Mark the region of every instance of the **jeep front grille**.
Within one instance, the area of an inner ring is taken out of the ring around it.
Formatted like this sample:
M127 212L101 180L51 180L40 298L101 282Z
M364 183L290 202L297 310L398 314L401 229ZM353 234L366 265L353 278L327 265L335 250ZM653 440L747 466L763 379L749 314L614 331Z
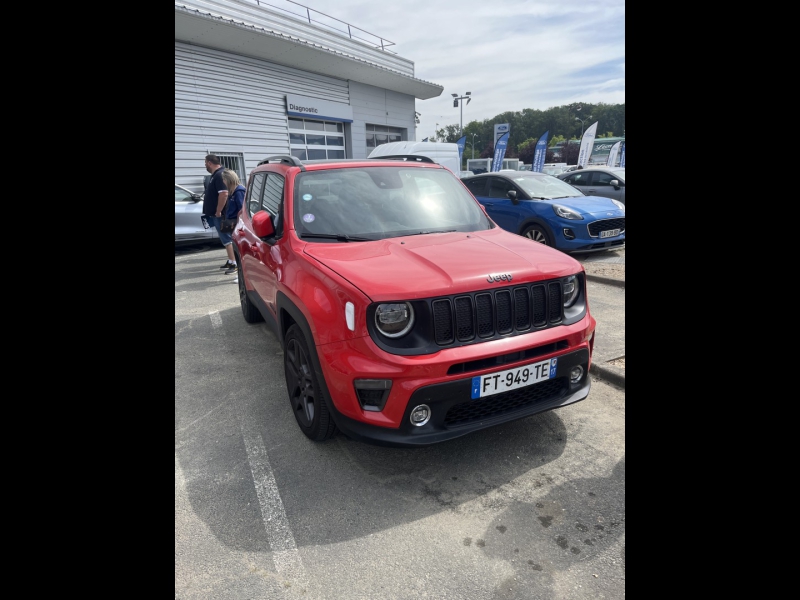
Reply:
M444 425L449 427L468 424L477 421L521 410L539 402L551 400L566 394L568 386L566 377L560 377L511 391L501 393L477 400L471 400L452 406L448 411L444 420Z
M457 342L466 342L478 338L482 339L535 329L540 329L559 324L562 320L562 288L560 280L500 289L437 299L432 302L435 341L440 346L446 346Z

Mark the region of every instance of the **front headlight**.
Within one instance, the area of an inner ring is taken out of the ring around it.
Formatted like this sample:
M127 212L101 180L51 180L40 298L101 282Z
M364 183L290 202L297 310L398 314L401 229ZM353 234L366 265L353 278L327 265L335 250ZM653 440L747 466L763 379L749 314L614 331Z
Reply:
M625 204L617 200L613 199L612 200L612 201L618 208L624 212L625 212Z
M395 303L393 304L381 304L377 306L375 314L375 323L379 332L389 338L397 338L406 334L411 328L414 322L414 312L410 303Z
M563 304L564 308L568 308L574 304L579 294L579 283L576 275L566 277L562 280L563 290Z
M552 205L553 209L558 216L566 219L573 220L583 220L583 216L582 216L576 211L572 209L559 205L555 204Z

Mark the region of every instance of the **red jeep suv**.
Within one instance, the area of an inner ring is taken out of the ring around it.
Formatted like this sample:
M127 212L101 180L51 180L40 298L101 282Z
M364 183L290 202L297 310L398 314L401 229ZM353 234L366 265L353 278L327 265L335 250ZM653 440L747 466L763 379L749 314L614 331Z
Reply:
M568 255L498 227L458 178L449 170L422 157L301 161L291 155L266 158L250 173L245 202L233 235L242 312L247 323L266 320L281 342L289 404L304 435L319 442L341 432L354 439L389 446L424 446L583 400L590 391L589 371L596 323L589 311L583 266Z

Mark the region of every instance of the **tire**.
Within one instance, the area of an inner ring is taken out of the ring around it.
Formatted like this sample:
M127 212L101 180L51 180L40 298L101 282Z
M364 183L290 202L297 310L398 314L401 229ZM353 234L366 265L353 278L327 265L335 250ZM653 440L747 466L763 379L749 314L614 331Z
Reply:
M307 342L300 328L296 324L289 327L284 339L284 370L290 404L299 427L308 438L314 441L323 441L334 437L338 431L332 419L312 364Z
M522 233L523 236L548 246L553 246L553 244L550 240L549 236L545 230L539 225L533 225L526 228Z
M239 268L236 274L238 278L238 289L241 307L244 318L246 322L251 324L263 321L263 316L255 305L249 300L244 280L244 274L241 266L242 264L240 256L237 251L235 255Z

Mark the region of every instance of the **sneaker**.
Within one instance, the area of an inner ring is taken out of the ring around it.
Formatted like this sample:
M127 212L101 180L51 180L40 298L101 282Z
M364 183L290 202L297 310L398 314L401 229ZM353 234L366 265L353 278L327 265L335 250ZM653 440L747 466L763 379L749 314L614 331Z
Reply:
M231 268L232 264L230 261L226 261L223 265L218 268L223 269L227 269Z
M238 275L234 278L233 282L235 283L238 283L239 280Z
M235 273L237 272L237 265L233 264L235 265L228 265L228 269L225 271L224 272L225 275Z

